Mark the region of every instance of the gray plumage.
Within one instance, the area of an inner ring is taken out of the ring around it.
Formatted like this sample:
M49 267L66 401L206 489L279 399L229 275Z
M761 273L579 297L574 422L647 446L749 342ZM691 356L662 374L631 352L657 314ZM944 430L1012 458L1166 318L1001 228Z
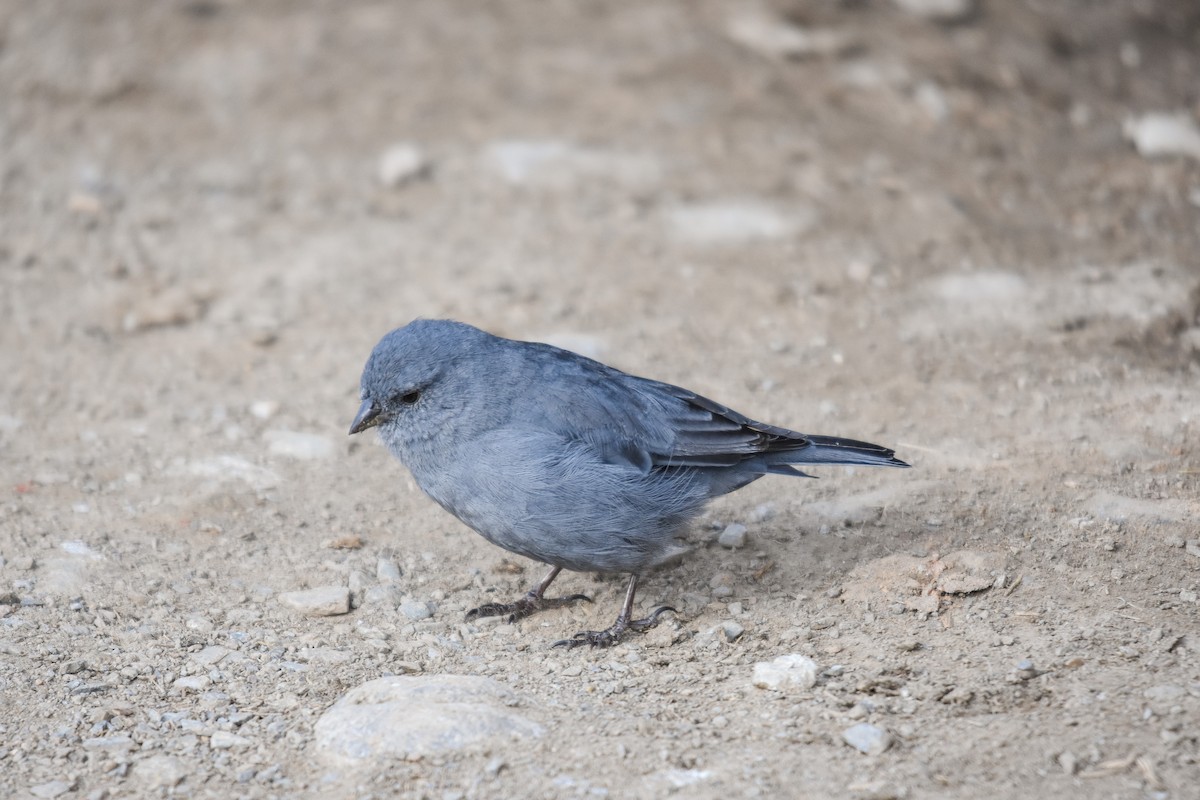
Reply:
M460 322L419 319L384 336L369 357L360 380L362 405L350 432L378 425L381 439L435 501L494 544L549 565L579 571L640 573L683 552L678 536L710 499L742 487L766 474L803 475L795 464L845 464L904 467L889 448L848 439L808 435L760 423L683 388L629 375L583 356L548 345L500 338Z

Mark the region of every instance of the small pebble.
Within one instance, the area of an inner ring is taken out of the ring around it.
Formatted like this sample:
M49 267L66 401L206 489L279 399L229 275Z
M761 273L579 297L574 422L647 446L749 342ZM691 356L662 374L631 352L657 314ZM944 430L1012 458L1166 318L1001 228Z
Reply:
M808 690L816 684L819 669L816 662L806 656L794 653L778 657L768 662L757 662L753 668L753 685L759 688L773 690Z
M173 682L172 686L183 691L187 691L200 692L206 690L211 684L211 679L206 675L194 675L180 677Z
M885 752L892 744L892 737L887 731L868 723L859 723L843 731L842 737L846 743L863 753L869 755L876 755Z
M142 783L152 788L162 788L169 789L178 785L191 771L179 757L162 754L155 754L135 763L133 771L134 776Z
M399 608L400 613L409 619L416 621L430 618L432 615L432 611L426 603L414 600L410 600L402 602Z
M190 659L197 664L206 667L211 667L215 665L232 652L230 649L219 645L210 645L195 653L191 654Z
M398 143L387 149L380 159L378 176L381 183L390 188L396 188L428 174L430 167L429 159L416 145L409 143Z
M30 787L29 791L33 796L47 800L58 797L68 792L73 788L73 784L67 782L62 780L56 780Z
M267 400L260 400L252 403L250 407L251 414L258 419L265 421L270 419L279 409L280 405L278 402Z
M1031 660L1024 659L1016 665L1014 673L1015 677L1019 680L1026 681L1037 677L1042 673L1036 668Z
M729 621L722 624L722 630L727 641L731 643L736 641L744 632L744 627L738 623L733 621Z
M718 537L718 541L721 546L730 549L736 549L745 546L747 530L746 526L739 523L732 523L726 527Z
M225 749L242 748L250 746L252 743L250 739L227 731L215 731L210 738L210 747L213 749Z
M346 614L350 611L350 589L344 586L326 586L284 593L279 596L280 602L308 616L332 616Z
M1165 157L1181 155L1200 160L1200 129L1190 114L1186 111L1177 113L1156 112L1129 119L1124 123L1123 132L1126 138L1132 141L1139 154L1146 158Z

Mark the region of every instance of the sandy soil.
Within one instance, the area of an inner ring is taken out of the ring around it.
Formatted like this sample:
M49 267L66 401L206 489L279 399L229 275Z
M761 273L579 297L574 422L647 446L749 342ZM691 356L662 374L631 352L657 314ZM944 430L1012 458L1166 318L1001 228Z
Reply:
M1200 161L1142 157L1122 133L1126 120L1147 112L1200 113L1200 16L1188 2L987 2L967 19L934 23L881 0L779 4L770 19L819 33L789 57L745 35L744 7L713 2L315 2L6 0L0 8L0 796L11 797L848 797L1196 797L1200 783L1200 431ZM558 589L590 593L597 602L511 624L463 624L466 609L522 592L542 570L493 548L427 500L373 440L346 437L363 360L381 333L416 316L454 316L504 335L558 341L631 371L691 387L761 420L891 444L912 471L821 470L819 482L769 478L717 503L691 534L697 551L680 566L646 577L640 608L671 602L679 615L609 651L551 650L553 640L612 620L623 592L620 578L564 574ZM484 675L511 688L519 711L547 733L431 757L335 763L314 738L315 721L347 690L383 675ZM753 686L753 665L794 652L821 668L815 687L782 692ZM280 601L288 591L349 586L357 607L344 616L309 617ZM862 722L891 744L865 755L842 739ZM726 550L714 538L731 521L748 526L746 547Z

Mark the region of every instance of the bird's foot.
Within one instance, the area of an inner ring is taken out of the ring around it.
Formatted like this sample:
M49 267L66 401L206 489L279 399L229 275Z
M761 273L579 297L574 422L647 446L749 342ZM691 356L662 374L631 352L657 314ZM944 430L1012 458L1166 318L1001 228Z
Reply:
M587 595L577 594L559 598L543 598L531 592L511 603L489 603L471 610L466 615L466 621L470 622L484 617L501 616L506 616L508 624L527 617L541 610L564 607L579 601L593 602Z
M629 631L642 632L656 626L661 615L666 612L678 613L672 606L661 606L642 619L630 620L622 614L610 628L600 631L581 631L569 639L560 640L554 643L552 647L565 647L569 649L585 645L603 648L610 647L618 643L624 634Z

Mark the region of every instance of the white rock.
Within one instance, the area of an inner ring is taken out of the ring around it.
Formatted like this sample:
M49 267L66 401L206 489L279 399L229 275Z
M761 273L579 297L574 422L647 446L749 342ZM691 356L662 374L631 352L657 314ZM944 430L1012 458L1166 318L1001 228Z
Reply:
M172 687L184 691L200 692L206 690L212 683L211 679L206 675L193 675L180 677L172 683Z
M426 603L414 600L410 600L402 602L399 608L400 613L409 619L416 621L426 619L432 616L432 612Z
M111 736L92 737L83 739L81 743L85 749L104 751L108 753L120 754L133 749L134 743L129 735L113 735Z
M329 438L319 435L287 430L269 430L264 433L264 438L267 442L269 451L273 454L304 460L312 460L330 457L334 454L335 450L333 443Z
M854 40L846 33L829 29L802 28L760 10L751 10L740 13L728 21L726 31L729 38L734 42L750 50L771 58L800 58L808 56L835 55L848 49L854 45Z
M846 743L865 754L874 755L885 752L892 745L892 737L887 731L868 723L858 723L843 731L842 737Z
M1126 120L1123 126L1124 136L1133 142L1139 154L1148 158L1163 156L1183 155L1200 160L1200 132L1194 119L1187 112L1173 113L1155 112Z
M35 797L47 800L51 800L65 794L73 788L73 784L60 780L55 780L30 787L29 792Z
M942 22L951 22L963 19L973 13L975 4L974 0L894 0L895 4L903 10L917 16Z
M388 187L395 188L427 175L430 169L429 159L419 147L411 143L398 143L387 149L380 159L378 176L381 183Z
M678 206L666 212L666 223L671 237L683 243L702 246L736 245L759 240L774 240L788 237L804 231L815 223L815 212L808 210L789 212L763 201L751 199L740 199Z
M278 402L270 400L259 400L251 404L250 411L253 416L264 421L268 420L277 413L280 407Z
M213 749L239 749L247 747L252 744L251 740L245 737L226 731L214 731L210 738L210 747Z
M330 616L346 614L350 609L350 590L344 586L324 586L310 589L283 593L279 596L280 602L306 615L313 616Z
M188 769L184 762L178 757L166 755L154 755L135 763L133 769L134 776L142 783L152 788L172 788L181 783L188 774Z
M437 756L473 748L511 749L513 738L536 738L544 735L543 727L512 710L517 698L508 688L490 679L473 676L441 675L437 676L395 676L376 679L351 690L322 715L314 727L314 745L319 758L338 766L352 766L365 762Z
M718 543L722 546L729 549L736 549L745 546L747 530L746 526L739 523L733 523L725 527L718 539Z
M60 549L71 555L98 559L103 557L91 548L87 543L79 540L68 540L60 543Z
M816 683L819 670L815 661L801 654L787 654L776 658L771 661L755 663L753 670L753 684L759 688L774 690L806 690L812 688Z

